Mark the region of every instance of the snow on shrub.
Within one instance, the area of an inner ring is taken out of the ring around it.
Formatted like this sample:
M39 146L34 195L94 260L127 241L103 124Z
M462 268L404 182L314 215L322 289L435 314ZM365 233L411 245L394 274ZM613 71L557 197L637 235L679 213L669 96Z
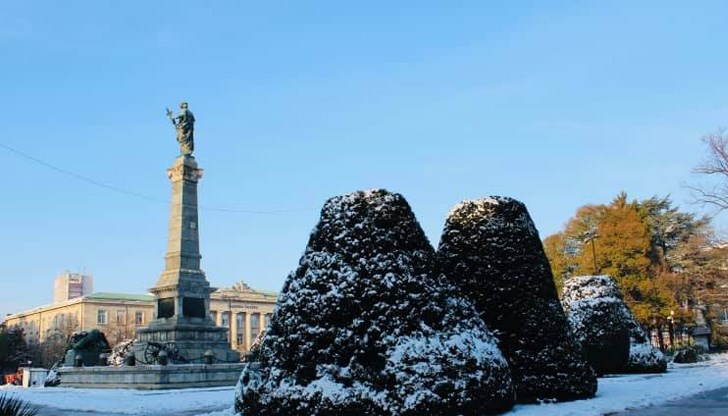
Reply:
M113 348L108 358L108 366L119 367L123 365L125 357L131 352L132 352L136 339L127 339L116 344Z
M662 352L658 349L653 347L644 331L636 322L631 332L630 343L630 353L627 368L625 372L630 373L661 373L667 371L667 364L666 359Z
M684 364L689 364L696 363L700 361L704 361L706 358L703 356L701 356L699 349L694 347L687 347L677 351L673 359L673 363Z
M577 276L565 280L562 291L562 304L569 318L569 322L576 337L582 345L589 362L599 374L623 372L626 368L629 357L630 343L630 334L629 317L620 293L610 276L602 275L600 276Z
M320 220L313 232L297 270L288 276L259 352L258 360L246 363L236 390L236 411L246 415L416 415L437 414L479 415L507 410L512 407L514 400L510 371L492 336L470 302L457 296L457 289L434 273L435 253L403 197L383 190L372 190L331 198L323 207Z
M666 371L666 361L662 353L650 345L649 339L628 308L615 282L609 275L598 276L578 276L567 279L564 283L562 294L562 304L569 317L570 324L577 337L582 344L590 362L599 373L657 373Z
M493 197L484 199L464 201L453 208L447 219L440 242L438 253L439 266L450 281L458 285L464 294L472 300L483 319L500 341L499 345L511 366L518 402L530 402L540 400L570 400L594 396L597 386L595 374L584 358L580 346L571 336L566 318L559 302L549 265L536 229L524 205L516 200L504 197Z

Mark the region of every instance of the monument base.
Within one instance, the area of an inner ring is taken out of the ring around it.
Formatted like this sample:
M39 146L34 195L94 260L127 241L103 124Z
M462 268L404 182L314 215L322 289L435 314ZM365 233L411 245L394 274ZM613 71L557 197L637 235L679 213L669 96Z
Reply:
M58 372L61 381L60 386L65 387L90 388L119 388L149 390L231 386L236 384L243 367L242 363L234 364L221 364L203 365L205 364L136 366L110 367L59 367Z
M161 323L153 322L150 326L138 328L136 334L137 341L134 346L134 353L137 361L141 364L157 364L156 357L161 349L166 350L169 362L175 364L201 364L205 362L205 354L212 353L212 363L240 363L240 354L230 348L227 328L210 325L202 325L171 323Z

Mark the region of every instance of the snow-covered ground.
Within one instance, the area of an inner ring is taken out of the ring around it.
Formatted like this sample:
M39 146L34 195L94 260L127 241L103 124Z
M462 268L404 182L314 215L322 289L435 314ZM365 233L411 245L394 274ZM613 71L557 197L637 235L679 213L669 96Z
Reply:
M0 394L9 393L37 405L64 410L73 410L93 415L121 414L128 415L164 415L184 413L189 414L195 410L202 414L206 414L212 411L230 408L229 414L233 414L232 407L234 400L234 387L172 390L93 389L83 389L56 387L44 388L26 388L1 386ZM40 416L46 414L51 412L41 411Z
M710 360L694 364L668 364L668 373L633 375L611 376L599 379L596 397L590 399L564 403L533 405L519 405L506 415L522 416L543 415L577 416L600 415L659 404L696 394L700 392L728 386L728 354L715 354L710 356Z
M564 403L531 405L519 405L505 415L522 416L540 415L578 416L599 415L658 404L688 396L704 391L728 386L728 354L712 355L709 361L688 365L671 364L667 374L613 376L599 379L599 387L596 397L592 399ZM0 392L14 395L43 407L39 416L54 414L54 410L65 411L69 414L74 411L83 412L88 415L165 415L174 414L216 416L233 416L234 388L219 388L153 391L76 389L58 387L26 389L2 386Z

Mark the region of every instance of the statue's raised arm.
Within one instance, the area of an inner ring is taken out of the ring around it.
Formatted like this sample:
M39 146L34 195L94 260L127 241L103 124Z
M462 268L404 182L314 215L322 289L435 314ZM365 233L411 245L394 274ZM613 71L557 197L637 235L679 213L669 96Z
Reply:
M191 111L189 111L187 102L182 102L180 105L180 115L174 116L171 110L167 109L166 115L172 122L176 129L176 139L180 146L181 155L191 155L194 150L194 128L195 118Z

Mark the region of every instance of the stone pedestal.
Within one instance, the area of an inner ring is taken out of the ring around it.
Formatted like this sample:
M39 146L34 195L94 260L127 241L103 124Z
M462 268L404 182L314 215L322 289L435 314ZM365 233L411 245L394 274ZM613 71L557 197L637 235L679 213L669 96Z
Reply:
M161 344L166 345L168 349L174 349L179 359L172 357L172 362L202 363L204 351L212 351L216 362L232 362L239 361L239 353L230 350L227 333L229 329L215 326L209 314L211 287L200 267L201 256L199 248L197 184L203 173L191 155L182 155L177 158L172 166L167 172L172 184L172 196L169 219L167 252L165 258L165 268L154 287L149 290L156 298L155 318L148 325L137 330L137 343L134 348L135 354L140 363L153 364L147 362L151 351Z
M89 388L124 388L152 390L228 386L235 386L243 367L243 363L217 364L212 365L196 364L184 365L116 367L62 367L57 370L61 380L61 386L66 387Z

